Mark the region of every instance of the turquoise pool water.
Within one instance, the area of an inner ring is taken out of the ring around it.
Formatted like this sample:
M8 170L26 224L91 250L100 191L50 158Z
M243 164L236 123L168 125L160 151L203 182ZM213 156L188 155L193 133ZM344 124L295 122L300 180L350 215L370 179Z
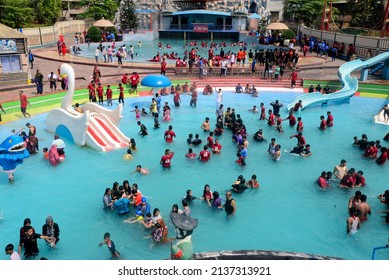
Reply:
M138 47L138 42L116 42L116 50L120 47L124 45L126 46L128 53L131 45L134 47L134 59L128 58L122 61L133 62L145 62L153 58L159 51L160 57L165 53L171 54L172 52L177 53L179 58L183 59L185 50L189 52L192 48L196 48L196 46L191 47L189 45L185 47L185 43L183 40L161 39L160 41L163 45L162 49L158 48L158 40L142 42L141 47ZM80 55L86 57L95 59L95 51L98 46L98 43L91 43L89 47L85 44L80 45L81 51ZM204 57L208 58L208 50L210 45L210 41L208 41L208 48L201 48L201 40L197 40L197 54ZM227 46L223 48L226 54L229 49L232 52L237 53L241 47L240 45L231 46L231 41L224 40L227 44ZM273 49L273 46L258 45L254 46L250 43L247 47L247 54L251 48L254 53L256 48L261 49ZM167 64L175 64L175 59L167 59ZM214 48L214 54L216 55L220 53L220 47L217 49ZM104 43L102 44L107 47L113 44L108 42ZM104 61L101 53L98 61ZM216 43L220 44L221 40L215 40ZM172 48L165 48L169 43ZM113 56L113 59L116 63L117 58Z
M154 244L148 239L143 239L149 232L137 224L123 224L123 218L102 210L102 197L106 187L111 187L113 182L127 180L131 183L138 183L140 190L148 197L152 208L158 207L169 228L169 236L174 237L173 227L168 218L171 207L174 203L179 204L187 189L192 189L195 196L201 196L204 185L208 184L223 195L241 173L247 180L255 173L261 185L258 190L249 190L240 195L234 195L237 205L237 214L228 220L224 212L211 209L201 200L196 201L191 205L192 217L199 218L199 225L193 235L194 250L198 252L219 250L252 249L293 251L334 256L349 259L370 259L373 247L386 245L389 229L376 211L384 208L375 197L388 188L388 165L378 167L374 162L360 158L362 153L351 145L353 136L366 133L370 139L382 139L389 128L372 123L373 115L384 105L384 100L353 97L350 104L343 104L335 106L310 108L301 113L305 127L305 137L312 147L313 156L309 158L299 158L283 153L280 162L269 161L266 143L255 143L250 136L259 128L263 128L267 139L275 137L284 150L291 149L297 141L288 137L296 132L284 122L284 134L280 134L257 119L259 115L247 110L263 101L269 108L269 103L278 98L285 106L295 98L297 93L277 92L261 92L258 98L224 92L224 107L233 107L242 117L247 127L250 143L246 167L236 165L236 148L231 139L231 134L228 130L219 138L223 147L221 155L212 157L208 163L187 160L184 156L188 148L186 140L189 133L199 133L203 140L206 136L199 127L206 116L210 117L213 126L215 119L215 96L200 96L197 108L189 107L189 96L182 96L182 107L172 109L172 122L162 123L160 130L154 130L152 117L141 117L151 134L143 138L137 135L138 129L134 113L130 112L136 104L147 108L151 98L145 97L126 99L123 117L120 127L125 134L136 139L138 149L131 162L122 159L125 149L102 154L83 147L75 146L67 142L65 162L57 167L52 167L42 159L42 154L32 156L17 168L14 184L8 184L6 173L0 173L0 204L3 218L0 222L0 247L9 243L18 244L19 230L26 216L32 219L32 224L39 234L48 214L52 215L61 228L61 239L56 249L49 248L43 240L39 241L40 255L49 259L68 260L104 260L110 257L108 250L97 246L106 231L110 232L118 250L125 259L166 259L169 255L169 244ZM347 159L349 167L364 171L368 186L362 189L374 211L368 221L363 223L359 232L352 236L346 235L347 201L354 192L335 187L323 192L313 183L323 170L331 170L343 158ZM44 130L46 114L32 117L29 122L36 125L41 148L50 146L53 136ZM330 109L335 118L335 126L324 132L318 131L319 117ZM162 170L159 161L166 147L176 152L171 170ZM11 129L25 127L26 119L2 125L0 129L1 140L5 138ZM172 125L177 137L171 145L164 142L163 133L168 125ZM150 170L150 175L130 174L138 163ZM377 254L378 259L389 259L389 253L385 250ZM172 104L172 96L162 98ZM286 117L286 110L281 110L282 116ZM1 254L1 259L7 259L6 254ZM194 152L199 153L201 148L197 147Z

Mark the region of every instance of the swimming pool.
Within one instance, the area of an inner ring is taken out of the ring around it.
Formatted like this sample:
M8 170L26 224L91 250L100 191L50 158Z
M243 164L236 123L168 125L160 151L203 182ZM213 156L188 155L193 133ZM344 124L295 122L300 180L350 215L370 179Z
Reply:
M194 252L241 249L279 250L312 253L351 259L370 259L373 247L386 244L389 226L382 225L377 211L384 208L375 197L387 189L388 165L378 166L373 162L361 158L361 152L352 146L352 137L366 133L370 139L382 139L387 132L387 126L373 124L372 118L383 106L385 100L353 97L351 103L328 107L309 108L301 114L305 125L304 134L308 143L312 145L313 156L309 158L299 158L283 153L280 162L269 161L266 143L255 143L249 135L250 144L246 167L236 165L236 147L231 141L231 132L225 132L219 139L224 148L219 156L213 156L208 163L187 160L184 156L188 148L186 140L189 133L199 133L202 139L207 137L199 127L206 116L210 117L213 126L215 119L215 95L207 96L200 95L196 109L189 106L189 96L182 96L182 107L172 109L172 122L162 123L160 130L154 130L152 117L141 118L149 130L149 135L143 138L137 135L138 129L134 113L129 111L135 106L148 107L151 97L127 98L120 128L125 134L136 139L138 150L130 162L122 159L125 149L102 154L88 148L78 147L66 142L66 161L57 167L52 167L42 159L42 154L32 156L17 168L14 184L7 184L7 175L1 172L0 203L3 218L0 222L0 244L4 247L9 243L18 244L19 230L26 216L32 219L32 224L39 234L48 214L52 216L61 228L61 239L56 250L39 241L40 255L49 259L68 260L73 259L104 260L109 258L108 250L97 246L106 231L110 232L118 250L125 259L164 259L169 257L169 245L154 244L148 239L143 239L149 233L138 224L123 224L123 218L102 210L102 197L106 187L112 187L113 182L127 180L138 183L140 190L148 197L152 208L158 207L169 227L169 236L174 237L173 228L168 218L171 207L174 203L179 204L187 189L192 189L194 195L201 196L204 185L208 183L212 189L224 193L241 173L247 180L255 173L261 185L258 190L248 190L242 195L233 194L237 204L237 214L228 220L224 212L211 209L202 201L196 201L191 205L192 217L199 218L199 226L193 233ZM354 191L347 191L335 187L323 192L313 183L323 170L330 171L343 158L347 159L347 166L364 171L368 186L361 191L367 195L373 212L368 222L363 223L358 233L352 236L346 235L347 201ZM295 146L297 140L288 137L296 132L285 123L283 135L258 120L259 116L247 110L263 101L269 108L269 103L277 99L285 106L296 98L297 93L263 91L258 98L224 92L223 104L227 107L233 107L242 117L251 136L258 128L263 128L266 139L275 137L284 150ZM50 145L53 136L44 130L46 114L33 116L29 121L36 126L41 149ZM329 109L334 116L335 126L322 133L318 128L320 115L324 115ZM176 153L172 161L172 170L162 170L158 161L167 147ZM5 138L10 130L25 127L26 119L1 125L1 139ZM164 142L163 133L170 124L178 136L171 145ZM150 169L150 175L130 174L138 163ZM389 252L382 251L376 256L381 259L389 259ZM162 98L162 102L167 101L172 105L172 96ZM197 154L202 148L198 147L193 149ZM282 116L286 117L286 110L281 110ZM8 259L3 253L1 259Z
M201 40L197 40L197 46L185 46L185 41L181 40L165 39L161 39L160 41L163 45L162 49L158 48L159 40L149 41L145 41L141 43L141 47L138 47L138 42L116 42L116 49L124 45L126 46L128 53L131 45L134 47L134 59L127 57L127 59L122 61L133 62L145 62L151 59L159 52L161 57L164 53L172 54L171 53L177 53L182 60L184 57L184 52L192 49L197 47L197 54L208 59L208 50L210 45L210 41L208 41L208 47L201 48ZM99 44L97 43L91 43L89 47L85 44L80 45L81 51L80 55L89 58L95 58L95 51ZM246 53L248 53L250 49L255 53L255 49L274 49L275 47L271 45L257 45L248 44ZM226 54L230 50L236 54L242 47L238 45L234 46L231 46L232 41L224 40L227 44L227 46L223 48ZM167 59L167 64L175 64L176 59ZM214 55L219 55L221 47L217 49L214 48ZM112 43L106 42L102 45L107 47L112 45ZM104 61L101 53L100 52L99 61ZM222 40L214 40L219 45ZM113 61L117 61L117 57L113 57ZM165 48L169 44L172 48Z

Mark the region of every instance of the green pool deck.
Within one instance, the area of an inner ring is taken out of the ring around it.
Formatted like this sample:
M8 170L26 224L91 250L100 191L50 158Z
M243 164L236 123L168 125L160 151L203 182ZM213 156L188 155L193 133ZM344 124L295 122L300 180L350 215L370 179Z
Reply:
M363 83L359 83L358 88L358 96L374 98L380 98L385 99L389 98L389 84ZM303 88L307 90L312 84L315 88L319 83L323 89L327 85L333 90L339 90L343 87L342 86L341 82L337 81L332 81L314 80L304 79L303 82Z
M55 108L59 108L63 98L67 92L66 91L58 92L35 96L28 99L31 105L27 107L27 112L33 115L49 112L51 110ZM363 83L359 83L358 96L388 99L389 97L389 85ZM24 117L20 111L20 104L19 100L12 101L3 103L3 107L7 114L2 113L2 123L14 121ZM308 89L310 85L315 85L319 84L323 87L329 85L334 90L339 90L342 86L340 82L334 81L312 80L305 79L303 84L304 89ZM78 103L82 104L89 101L89 96L87 88L83 89L77 89L74 93L73 104ZM139 97L139 94L129 94L130 88L127 86L125 93L125 98ZM188 79L181 80L172 80L173 85L186 83L191 81ZM113 86L113 99L117 99L119 92L117 86ZM151 88L141 86L137 89L139 93L148 92Z
M59 108L61 104L63 97L66 95L67 91L61 91L59 92L51 93L42 95L38 95L33 97L29 97L28 100L32 106L27 106L27 112L32 115L34 115L48 112L55 108ZM6 114L1 112L2 117L2 121L0 124L17 120L24 117L20 111L20 104L19 100L16 100L3 103L3 108L6 112ZM77 89L74 91L73 104L77 103L81 104L89 102L89 96L88 91L85 87L85 89ZM129 98L141 96L138 94L130 94L130 88L128 85L125 90L125 98ZM118 99L119 91L117 86L112 86L113 94L113 100ZM138 93L146 92L151 91L149 87L140 86L138 89ZM186 82L190 82L190 80L173 80L172 83L173 85L182 84Z

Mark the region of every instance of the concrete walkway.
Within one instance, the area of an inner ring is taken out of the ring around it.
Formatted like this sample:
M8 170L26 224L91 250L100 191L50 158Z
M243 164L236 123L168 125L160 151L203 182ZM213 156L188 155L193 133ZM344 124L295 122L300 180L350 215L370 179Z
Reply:
M94 59L90 59L68 54L64 57L58 55L56 46L52 45L32 50L35 56L34 68L29 70L32 78L38 68L46 79L44 86L44 95L50 95L51 93L47 77L52 70L56 74L59 66L64 62L71 64L75 71L76 77L76 89L86 88L90 81L95 63ZM314 79L319 79L325 81L334 80L338 80L337 73L338 67L345 62L339 59L332 63L330 58L326 60L310 53L304 60L301 55L299 62L299 78ZM138 72L141 77L148 74L158 74L160 70L160 63L138 63L124 62L120 68L115 62L111 64L106 64L102 62L98 66L102 74L102 84L107 84L118 85L123 74L127 73ZM0 103L2 104L19 99L18 93L21 88L28 98L36 96L36 86L33 84L29 85L16 85L12 87L8 86L0 87ZM173 80L191 79L188 75L182 76L175 75L173 69L174 65L170 64L168 68L167 76ZM65 36L65 43L70 47L73 43L73 36ZM243 77L237 76L233 76L238 81Z

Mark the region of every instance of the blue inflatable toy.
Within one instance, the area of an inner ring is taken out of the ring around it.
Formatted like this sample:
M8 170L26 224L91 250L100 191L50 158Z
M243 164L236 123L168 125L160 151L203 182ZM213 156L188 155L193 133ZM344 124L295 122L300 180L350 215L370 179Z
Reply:
M24 159L29 157L30 155L25 146L23 138L17 135L13 135L6 138L0 145L0 165L5 173L8 173L9 182L14 180L14 173L17 165L22 164Z

